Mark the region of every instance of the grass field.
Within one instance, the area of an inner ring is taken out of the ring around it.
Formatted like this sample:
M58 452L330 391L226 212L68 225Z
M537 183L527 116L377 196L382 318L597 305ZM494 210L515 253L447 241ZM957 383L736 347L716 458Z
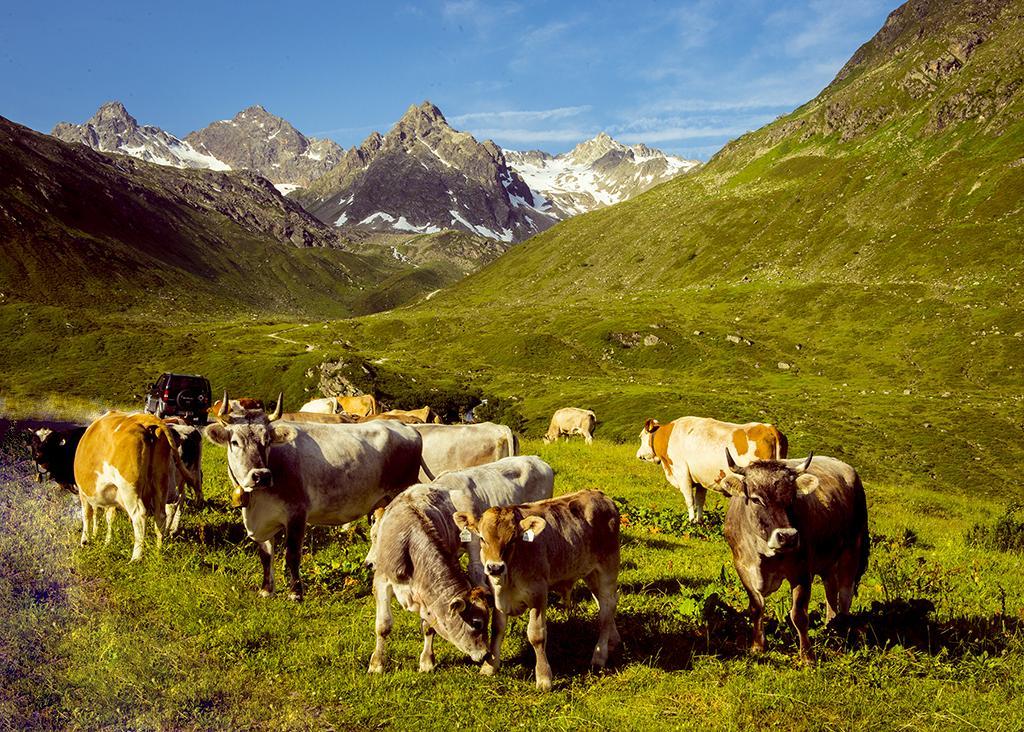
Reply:
M665 483L659 468L634 459L635 445L524 442L523 452L537 452L556 468L556 494L596 486L620 500L625 518L618 622L624 641L604 675L586 671L596 630L594 604L579 586L573 610L555 609L548 625L556 688L548 695L533 690L533 658L522 617L513 621L506 644L506 663L496 678L480 677L470 662L441 640L436 673L424 676L415 671L420 642L417 619L397 608L386 674L372 678L365 671L373 645L373 610L367 573L361 565L367 542L338 529L314 529L307 534L303 571L308 586L305 603L258 599L259 563L236 512L228 507L224 452L208 446L204 460L208 507L186 514L181 537L130 566L130 524L119 516L112 546L76 547L80 527L73 515L74 499L33 483L13 441L5 446L0 514L0 600L6 620L0 628L3 692L0 714L11 728L254 729L476 728L731 729L754 726L777 729L949 728L1018 729L1024 726L1024 608L1019 555L996 549L996 521L1011 539L1022 534L1005 501L933 490L923 484L894 484L865 475L874 548L850 624L840 630L822 628L820 586L812 603L812 636L820 661L811 669L795 661L795 637L785 622L786 591L771 596L767 654L749 656L745 600L720 531L722 500L711 496L709 525L696 531L686 524L682 498Z

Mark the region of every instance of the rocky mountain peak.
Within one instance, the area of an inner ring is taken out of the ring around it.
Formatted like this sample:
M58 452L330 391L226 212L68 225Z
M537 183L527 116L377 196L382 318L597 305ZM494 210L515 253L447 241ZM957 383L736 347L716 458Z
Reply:
M588 166L611 151L620 151L624 152L627 148L603 131L595 137L579 144L569 152L568 157L579 164Z

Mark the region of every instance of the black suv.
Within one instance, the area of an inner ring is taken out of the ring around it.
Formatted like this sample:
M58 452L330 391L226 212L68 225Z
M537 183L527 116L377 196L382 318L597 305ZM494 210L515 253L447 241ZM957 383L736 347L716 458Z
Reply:
M163 373L151 387L147 396L144 408L146 412L154 414L160 417L179 416L191 424L206 424L208 411L211 404L211 387L207 378L197 375Z

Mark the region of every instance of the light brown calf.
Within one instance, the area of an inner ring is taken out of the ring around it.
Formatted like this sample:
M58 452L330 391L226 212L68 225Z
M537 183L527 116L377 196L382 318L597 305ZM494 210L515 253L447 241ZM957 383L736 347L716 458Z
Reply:
M546 655L546 611L549 589L567 595L577 580L584 579L599 605L598 638L592 657L592 666L602 668L620 639L615 622L619 560L619 512L612 500L600 491L587 490L552 499L514 506L490 508L478 516L468 512L456 512L453 519L460 528L477 534L481 539L481 558L494 593L495 606L491 643L491 656L481 668L481 673L492 675L500 666L500 654L508 616L529 612L528 638L536 653L536 685L539 690L551 690L551 668Z

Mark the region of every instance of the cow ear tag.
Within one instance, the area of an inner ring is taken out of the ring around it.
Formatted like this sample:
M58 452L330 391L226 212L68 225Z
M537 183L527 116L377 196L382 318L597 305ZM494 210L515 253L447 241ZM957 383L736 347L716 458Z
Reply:
M533 542L535 537L533 529L528 529L522 534L522 539L527 542Z
M460 542L465 543L470 543L472 535L469 529L464 528L460 532L459 536Z

